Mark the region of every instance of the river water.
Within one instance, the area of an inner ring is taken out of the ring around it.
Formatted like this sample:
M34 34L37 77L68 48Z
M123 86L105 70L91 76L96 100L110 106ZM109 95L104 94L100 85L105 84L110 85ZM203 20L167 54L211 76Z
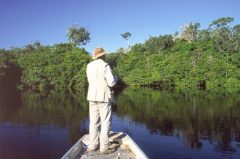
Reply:
M146 88L129 88L117 93L116 100L112 107L113 111L112 122L112 130L125 132L129 134L148 156L153 159L219 159L240 158L240 98L239 94L214 93L209 93L205 91L172 92L155 90ZM65 92L53 92L47 95L44 95L31 92L18 92L14 84L9 84L7 80L3 81L0 80L0 159L59 159L83 134L88 133L88 105L84 92L77 95L71 95Z

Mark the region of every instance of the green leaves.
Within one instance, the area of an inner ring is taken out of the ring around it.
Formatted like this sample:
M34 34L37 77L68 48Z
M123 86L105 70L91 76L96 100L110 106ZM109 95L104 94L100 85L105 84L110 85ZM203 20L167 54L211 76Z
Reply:
M74 48L76 49L69 49L64 48L68 45L59 45L48 48L44 51L39 50L33 54L29 54L22 56L18 59L18 62L23 71L21 83L25 87L37 90L39 91L52 89L63 90L67 89L72 90L78 90L83 89L86 85L86 77L85 73L86 65L90 60L90 56L86 52L84 49Z
M165 50L171 48L174 44L173 37L170 35L166 35L162 36L156 37L151 37L145 42L145 46L149 53L153 54L156 53L160 53Z
M143 44L137 44L131 47L133 48L126 55L115 54L119 56L116 61L115 70L124 82L129 85L159 85L162 87L169 87L170 85L174 85L178 88L195 88L205 82L207 89L216 89L220 87L225 88L239 88L240 78L240 52L239 45L237 49L231 44L239 43L236 37L235 40L232 35L238 36L238 24L234 29L234 30L223 28L224 30L218 28L210 31L206 30L199 31L194 40L190 43L180 38L173 41L171 36L168 35L156 37L151 37ZM226 26L224 21L222 25ZM196 24L195 29L198 28Z
M72 25L72 26L68 28L68 32L67 35L70 42L74 46L82 45L86 45L90 40L90 32L85 28L81 26L77 25Z

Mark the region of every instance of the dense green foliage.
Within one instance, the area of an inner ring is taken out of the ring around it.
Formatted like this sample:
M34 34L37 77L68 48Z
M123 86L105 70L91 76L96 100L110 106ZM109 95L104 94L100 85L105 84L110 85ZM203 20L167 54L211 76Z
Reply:
M90 32L85 28L78 25L74 25L68 28L68 32L67 35L70 42L74 47L80 45L86 45L90 40Z
M129 85L156 85L160 87L164 87L175 86L179 88L194 87L205 87L208 89L221 87L228 88L240 88L240 38L239 25L231 27L227 24L233 20L230 18L221 18L214 21L207 30L198 30L200 23L192 23L185 28L183 33L178 37L174 37L170 35L166 35L157 37L152 37L144 43L134 45L130 51L126 54L118 53L115 63L115 70L124 82Z
M40 49L36 49L30 53L26 53L20 56L17 61L22 70L21 86L41 91L50 89L61 90L69 89L70 90L80 90L86 86L86 78L85 71L87 63L90 61L90 57L84 49L74 48L67 44L60 44L52 47L44 47Z

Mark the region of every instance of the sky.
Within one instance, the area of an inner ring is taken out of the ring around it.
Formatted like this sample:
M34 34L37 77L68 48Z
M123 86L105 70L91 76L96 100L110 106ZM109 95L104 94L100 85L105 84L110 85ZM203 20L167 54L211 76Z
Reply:
M67 33L67 29L72 25L77 24L86 28L90 33L91 40L87 45L83 46L88 52L92 52L95 47L102 47L109 52L113 52L122 47L127 47L127 42L121 36L122 33L129 32L132 34L130 41L130 46L139 43L144 43L149 37L167 34L172 34L176 31L180 31L182 25L192 22L199 22L201 25L201 29L206 28L214 20L223 17L233 17L235 20L232 25L240 24L240 0L0 0L0 48L9 49L15 47L23 47L28 44L38 41L43 45L53 45L59 43L64 43L68 42Z

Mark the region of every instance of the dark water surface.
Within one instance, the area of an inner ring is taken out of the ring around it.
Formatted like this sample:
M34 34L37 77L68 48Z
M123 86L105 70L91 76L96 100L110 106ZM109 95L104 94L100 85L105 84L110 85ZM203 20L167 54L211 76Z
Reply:
M240 98L239 94L225 94L221 93L209 94L206 92L199 92L194 95L193 92L183 93L178 92L173 93L153 90L151 89L135 89L127 88L118 95L116 102L113 106L112 131L122 131L128 133L149 157L153 159L219 159L240 158ZM15 86L9 83L5 80L0 81L0 159L58 159L84 134L88 132L88 104L83 94L72 96L66 93L56 92L46 96L29 92L20 93L16 91Z

